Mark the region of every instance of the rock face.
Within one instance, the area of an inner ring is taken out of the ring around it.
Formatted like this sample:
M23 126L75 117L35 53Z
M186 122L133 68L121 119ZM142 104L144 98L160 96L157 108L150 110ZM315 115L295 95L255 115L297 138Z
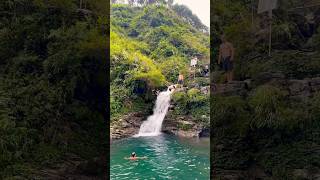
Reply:
M218 95L216 94L229 96L234 95L245 95L247 92L247 86L246 82L242 81L234 81L229 83L223 84L211 84L212 94L216 95Z
M205 129L193 122L192 116L181 116L177 118L172 117L169 111L163 123L162 130L165 133L171 134L184 137L209 137L210 133L209 129ZM140 113L130 113L118 121L117 124L113 124L110 129L110 135L112 140L120 139L130 137L138 133L142 122L146 119L147 115ZM175 106L170 106L171 110Z
M263 72L259 74L253 79L253 82L258 85L261 84L269 83L274 84L272 83L278 84L282 82L285 78L285 75L281 73L273 73L267 72Z
M308 78L301 80L289 79L285 79L283 75L277 73L273 74L263 73L259 78L252 80L249 79L244 81L234 81L229 83L223 84L211 84L211 90L213 95L222 95L227 96L238 95L243 96L247 95L250 90L255 88L252 87L260 84L269 84L277 87L284 90L288 91L291 98L306 98L311 96L315 93L320 91L320 77L312 78Z
M133 136L139 132L139 129L144 119L145 120L146 119L146 115L142 113L138 112L136 112L128 114L121 119L118 120L117 123L112 124L110 128L110 134L111 140L119 139Z
M303 98L312 96L315 93L320 91L320 77L316 77L318 78L309 78L301 80L288 80L288 88L290 95L291 96L295 98Z
M289 80L288 83L288 89L290 93L290 96L295 97L307 97L311 96L311 86L309 86L309 84L308 80Z
M183 137L190 137L188 138L197 137L209 137L210 133L201 126L194 122L193 118L190 116L183 116L175 117L170 114L170 112L169 112L163 123L162 130L164 132L170 134L172 134Z

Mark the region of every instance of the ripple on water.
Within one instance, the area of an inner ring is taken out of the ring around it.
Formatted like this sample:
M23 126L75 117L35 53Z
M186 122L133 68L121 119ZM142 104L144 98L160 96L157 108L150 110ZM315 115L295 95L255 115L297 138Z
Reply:
M111 173L110 178L115 179L188 179L193 176L193 179L209 179L210 164L209 159L209 144L206 146L197 146L197 142L192 142L195 140L183 139L177 139L176 137L165 135L154 137L148 137L130 138L111 144L111 156L110 169ZM128 157L133 150L139 156L145 156L149 157L146 159L134 161L125 160L124 157Z

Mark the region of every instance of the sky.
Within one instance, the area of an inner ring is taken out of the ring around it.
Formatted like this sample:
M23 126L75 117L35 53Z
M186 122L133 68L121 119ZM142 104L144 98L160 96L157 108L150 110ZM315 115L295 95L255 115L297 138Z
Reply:
M186 5L186 6L192 10L193 14L197 15L198 17L201 21L204 24L208 27L210 27L210 0L174 0L175 3L180 4Z

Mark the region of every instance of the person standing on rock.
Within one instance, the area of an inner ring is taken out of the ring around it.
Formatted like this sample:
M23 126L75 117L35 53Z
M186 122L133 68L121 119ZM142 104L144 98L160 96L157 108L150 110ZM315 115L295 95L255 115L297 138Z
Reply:
M184 77L182 73L180 71L178 78L178 83L180 86L181 89L183 86Z
M233 71L234 53L234 48L232 43L228 42L224 34L221 37L222 43L220 46L219 51L218 64L221 64L222 62L222 67L226 74L226 80L227 82L231 82L233 79Z
M190 69L193 73L193 78L195 78L196 68L198 62L198 58L197 57L193 57L195 58L191 59L190 65Z
M194 68L196 67L198 61L197 57L193 57L195 58L191 59L190 66Z
M206 77L210 76L209 75L208 72L209 74L209 66L207 65L205 65L203 70L205 78Z

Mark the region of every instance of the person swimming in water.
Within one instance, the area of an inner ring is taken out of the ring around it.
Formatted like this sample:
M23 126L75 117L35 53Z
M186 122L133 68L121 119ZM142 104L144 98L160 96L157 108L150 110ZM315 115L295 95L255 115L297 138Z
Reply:
M142 157L137 157L135 152L132 152L130 157L128 158L129 157L125 157L125 159L132 160L142 159L146 159L147 157L146 156Z

